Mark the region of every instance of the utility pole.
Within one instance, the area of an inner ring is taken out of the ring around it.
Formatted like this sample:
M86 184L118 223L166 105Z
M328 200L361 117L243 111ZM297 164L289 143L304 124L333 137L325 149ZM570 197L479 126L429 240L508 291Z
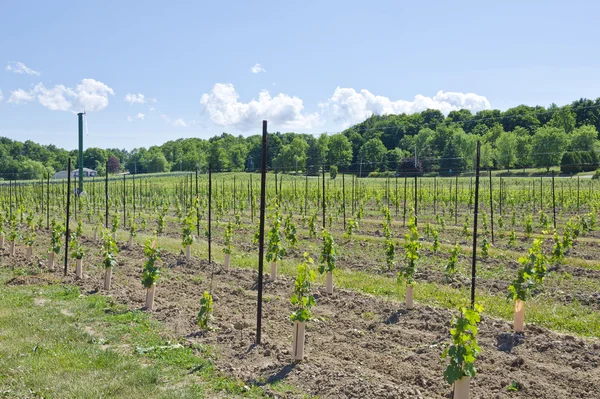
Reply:
M79 185L78 190L80 195L83 191L83 115L86 113L78 113L78 137L79 141L78 154L78 172L79 174L78 179Z

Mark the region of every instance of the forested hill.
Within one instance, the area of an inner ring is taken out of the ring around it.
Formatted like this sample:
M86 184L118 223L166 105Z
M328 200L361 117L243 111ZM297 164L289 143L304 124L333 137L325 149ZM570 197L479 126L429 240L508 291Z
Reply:
M406 167L414 169L416 152L420 172L472 170L477 140L481 141L482 166L507 169L528 166L547 167L563 164L575 171L597 167L598 133L600 126L600 98L595 100L581 99L563 107L519 106L504 111L484 110L473 114L468 110L451 111L446 117L439 110L428 110L413 114L374 116L337 134L316 136L299 133L274 133L269 135L267 161L268 167L286 171L305 170L315 174L322 165L365 174L374 171L397 171ZM109 172L128 171L140 173L206 169L209 162L215 170L252 170L260 165L260 135L245 137L224 133L209 139L179 139L157 146L131 150L89 148L84 151L84 165L104 174L108 163ZM60 149L52 145L44 146L28 141L23 143L0 137L0 179L39 179L45 174L65 169L69 157L76 159L78 152Z

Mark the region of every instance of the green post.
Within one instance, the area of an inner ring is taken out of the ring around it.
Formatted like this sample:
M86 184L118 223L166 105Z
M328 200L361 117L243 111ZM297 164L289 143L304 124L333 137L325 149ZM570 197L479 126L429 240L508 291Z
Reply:
M79 143L78 154L79 180L78 178L79 184L79 193L83 192L83 117L84 113L78 113L78 129Z

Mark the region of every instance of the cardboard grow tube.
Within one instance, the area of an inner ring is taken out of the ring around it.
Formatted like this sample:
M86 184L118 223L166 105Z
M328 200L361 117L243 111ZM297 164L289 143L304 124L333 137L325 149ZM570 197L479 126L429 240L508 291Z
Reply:
M11 240L9 246L10 250L9 252L10 256L14 256L15 254L15 241L13 240L12 242Z
M29 262L31 261L32 253L32 248L31 246L27 246L26 249L26 261Z
M332 294L333 292L333 282L332 271L331 273L330 271L326 273L326 293L328 294Z
M94 230L94 233L93 240L96 241L98 240L98 231L96 230Z
M133 236L130 236L129 239L128 246L131 247L133 246Z
M520 333L524 332L524 321L525 317L524 310L525 304L524 302L520 300L516 300L514 306L514 330L516 333Z
M273 282L274 281L277 279L277 266L276 262L271 262L271 271L270 278Z
M456 399L469 399L470 376L463 376L461 379L454 382L454 389L453 398Z
M413 307L413 285L407 285L406 288L406 308L408 309L412 309Z
M76 259L76 277L80 279L82 278L82 259Z
M293 340L293 360L297 361L299 360L303 360L304 356L305 336L305 322L294 321Z
M4 235L0 235L0 249L3 249L4 247L5 236Z
M106 268L105 269L105 275L104 286L104 290L110 290L112 273L112 268L110 267Z
M48 269L50 270L54 270L54 261L55 253L52 251L51 250L48 254Z
M148 310L153 310L155 291L156 291L156 287L157 286L153 285L151 287L147 289L145 308Z
M224 257L224 270L227 271L229 270L230 266L230 254L225 254Z
M187 261L190 261L191 259L191 245L186 245L185 252L185 256Z

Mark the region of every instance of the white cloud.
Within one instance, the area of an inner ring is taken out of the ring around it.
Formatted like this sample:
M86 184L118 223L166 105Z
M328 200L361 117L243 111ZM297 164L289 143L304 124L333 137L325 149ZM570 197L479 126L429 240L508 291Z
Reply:
M18 90L11 91L11 95L8 100L8 103L21 104L32 100L36 97L32 94L22 89L16 89Z
M5 69L12 72L20 74L24 73L28 75L33 75L38 76L41 74L40 73L28 67L24 64L21 62L12 62L7 65Z
M144 120L145 116L146 115L142 113L138 113L136 116L136 119L140 120Z
M183 120L183 119L180 118L174 121L173 120L173 125L177 127L188 127L188 123Z
M262 120L267 120L278 128L303 129L308 129L320 124L318 113L310 114L303 113L304 107L302 100L297 97L293 97L281 93L273 98L266 89L260 92L258 100L252 100L247 103L239 102L239 96L232 84L216 83L210 92L202 95L200 102L204 109L215 124L233 126L242 130L246 130L259 128Z
M34 100L35 99L43 106L51 110L68 111L99 111L107 107L109 102L109 95L114 95L114 90L102 82L92 79L84 79L74 88L69 88L63 85L56 85L52 88L46 88L43 83L38 83L33 89L28 92L22 89L18 89L12 92L9 102L18 104Z
M2 101L4 97L3 98L3 93L1 89L0 90L0 101Z
M125 101L131 104L138 103L142 104L146 102L146 99L144 95L140 93L136 94L132 94L128 93L125 97Z
M471 93L445 92L440 90L433 98L417 94L412 101L402 100L392 101L387 97L375 95L364 89L358 92L351 88L343 88L337 87L332 96L327 102L319 104L322 109L331 111L336 121L341 122L345 125L360 122L374 114L380 115L405 113L410 114L423 111L427 109L437 109L446 115L451 111L464 108L475 112L485 109L490 109L490 104L486 97Z
M251 68L251 72L255 74L262 72L266 72L266 70L260 65L262 64L257 63Z

